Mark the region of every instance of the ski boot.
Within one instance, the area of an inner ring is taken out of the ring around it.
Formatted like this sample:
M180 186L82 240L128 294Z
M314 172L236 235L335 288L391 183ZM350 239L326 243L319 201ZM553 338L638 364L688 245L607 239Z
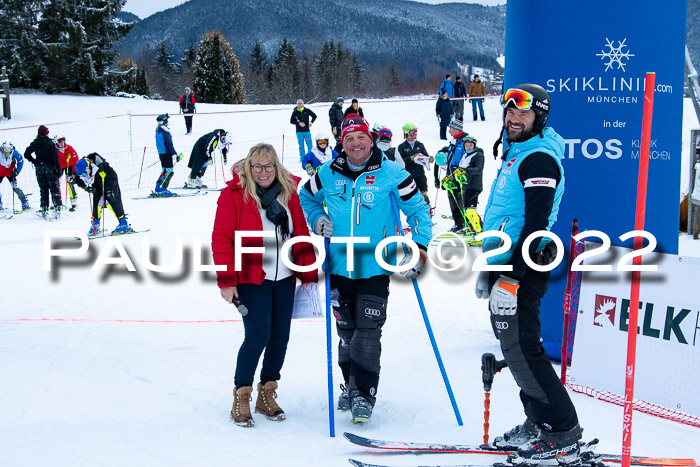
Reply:
M520 446L538 437L540 431L536 424L529 419L527 419L524 423L515 427L508 431L502 436L499 436L494 439L493 444L495 447L505 449L516 449Z
M123 215L119 220L119 224L111 233L111 235L118 235L135 232L134 231L132 227L128 224L126 215Z
M193 189L198 188L197 179L193 179L188 177L184 187L185 188Z
M354 424L362 424L367 423L370 418L372 414L372 407L369 401L362 396L358 395L352 398L351 404L352 422Z
M202 177L196 177L195 182L196 180L197 188L204 188L206 189L207 187L203 182L201 178Z
M45 220L47 220L48 216L48 209L44 207L43 207L38 211L36 213L37 216L42 218Z
M572 440L560 442L551 442L545 441L539 438L535 438L521 445L517 450L518 456L513 462L517 462L520 458L526 463L539 462L556 459L559 465L576 464L581 464L580 450L580 446L577 440Z
M448 230L448 232L454 233L458 235L462 235L459 233L464 230L464 226L456 225L453 226L453 227Z
M92 222L91 227L87 234L89 237L93 237L99 235L100 231L100 219L92 219Z
M338 399L337 409L341 411L345 412L350 410L350 406L349 393L346 385L341 383L340 387L341 389L341 393Z
M22 205L21 210L23 211L30 210L31 208L29 205L27 198L25 197L23 201L22 200Z
M77 200L73 199L71 199L71 206L68 210L71 212L74 212L77 206Z

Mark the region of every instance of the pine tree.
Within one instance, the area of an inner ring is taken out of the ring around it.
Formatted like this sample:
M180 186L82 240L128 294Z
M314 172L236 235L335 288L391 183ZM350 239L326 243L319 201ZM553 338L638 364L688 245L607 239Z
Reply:
M247 88L248 101L255 104L268 103L270 94L269 83L270 85L269 65L266 55L260 43L256 42L251 49L247 75Z
M113 46L116 40L129 32L133 25L120 22L116 18L126 0L3 0L0 10L0 28L3 32L3 38L0 44L0 58L7 62L12 62L11 72L15 78L32 87L44 89L49 92L64 90L86 92L96 94L103 93L111 71L107 70L116 56ZM11 56L19 56L18 60L11 60Z
M193 90L200 102L237 104L245 102L244 78L240 68L240 63L232 48L220 32L214 30L206 32L200 41L197 52L197 58L194 71Z
M300 96L299 87L301 72L299 58L292 44L285 38L279 47L276 55L273 60L271 79L271 85L273 102L278 103L291 103L297 100Z
M138 67L137 70L134 85L134 93L143 96L149 96L150 94L147 79L146 69L143 67Z

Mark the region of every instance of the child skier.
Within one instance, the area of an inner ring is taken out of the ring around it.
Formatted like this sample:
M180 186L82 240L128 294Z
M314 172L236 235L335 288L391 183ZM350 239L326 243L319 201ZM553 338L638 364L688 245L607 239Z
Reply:
M110 166L103 157L96 153L92 153L77 162L75 167L76 175L76 184L92 194L92 223L88 235L93 236L99 234L102 211L103 207L110 207L120 223L110 234L117 235L134 232L128 223L123 207L117 174Z
M167 188L174 174L173 170L174 164L180 160L182 156L178 155L174 148L171 134L168 125L169 115L166 113L158 116L157 119L158 126L155 133L156 144L159 155L162 168L161 174L157 181L154 192L149 196L154 197L164 197L177 196L171 192Z
M431 206L427 192L427 179L425 173L425 169L430 170L430 165L434 160L428 153L425 147L421 142L417 140L417 127L411 123L407 123L402 127L405 141L398 146L397 151L399 155L403 160L406 169L411 175L429 207Z
M22 156L15 148L11 142L7 141L0 146L0 183L7 178L15 194L16 193L22 204L21 211L15 211L16 214L30 209L27 198L17 184L16 178L21 171L23 166L24 160ZM4 209L2 203L2 198L0 194L0 210Z
M58 155L62 174L65 174L66 180L71 206L68 211L74 212L77 205L77 193L75 187L74 175L75 171L75 165L79 159L79 157L73 147L67 144L65 136L59 135L55 135L53 139Z
M223 157L224 164L226 164L228 148L230 146L231 138L230 134L222 129L217 129L200 137L195 144L192 150L188 165L191 170L189 177L185 184L184 188L208 188L203 184L202 179L207 169L208 165L212 163L214 151L219 148Z
M338 153L329 147L329 137L323 133L317 133L315 140L316 146L306 154L302 160L302 166L310 176L313 176L321 165L328 161L337 157Z

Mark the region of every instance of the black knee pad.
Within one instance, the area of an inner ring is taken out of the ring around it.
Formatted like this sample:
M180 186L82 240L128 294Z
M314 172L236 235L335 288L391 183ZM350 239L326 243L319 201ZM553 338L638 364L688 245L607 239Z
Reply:
M380 370L381 342L381 327L373 329L357 329L353 336L350 347L350 353L353 364L359 366L369 373L378 375Z
M355 326L352 314L348 300L341 296L337 289L333 289L330 293L331 304L337 327L339 330L339 336L341 329L354 329Z

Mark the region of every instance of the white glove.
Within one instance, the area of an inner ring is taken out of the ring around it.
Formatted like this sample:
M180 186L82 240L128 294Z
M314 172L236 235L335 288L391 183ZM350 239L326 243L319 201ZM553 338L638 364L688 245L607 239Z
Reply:
M416 279L420 274L425 264L427 257L427 251L419 246L419 253L420 257L418 261L412 268L407 270L400 273L403 276L408 279ZM409 250L407 254L403 258L399 264L399 267L409 263L412 259L412 250Z
M515 315L517 308L517 291L519 287L519 283L517 280L501 275L492 288L489 300L489 308L492 314L507 316Z
M319 217L315 225L314 230L315 233L324 237L329 238L331 237L334 229L333 225L329 217L324 215L324 216Z
M475 294L478 299L488 299L489 297L488 285L489 273L488 271L481 271L478 276L475 288Z
M429 158L428 156L420 155L414 155L413 159L415 163L423 166L427 169L430 170L430 163Z

